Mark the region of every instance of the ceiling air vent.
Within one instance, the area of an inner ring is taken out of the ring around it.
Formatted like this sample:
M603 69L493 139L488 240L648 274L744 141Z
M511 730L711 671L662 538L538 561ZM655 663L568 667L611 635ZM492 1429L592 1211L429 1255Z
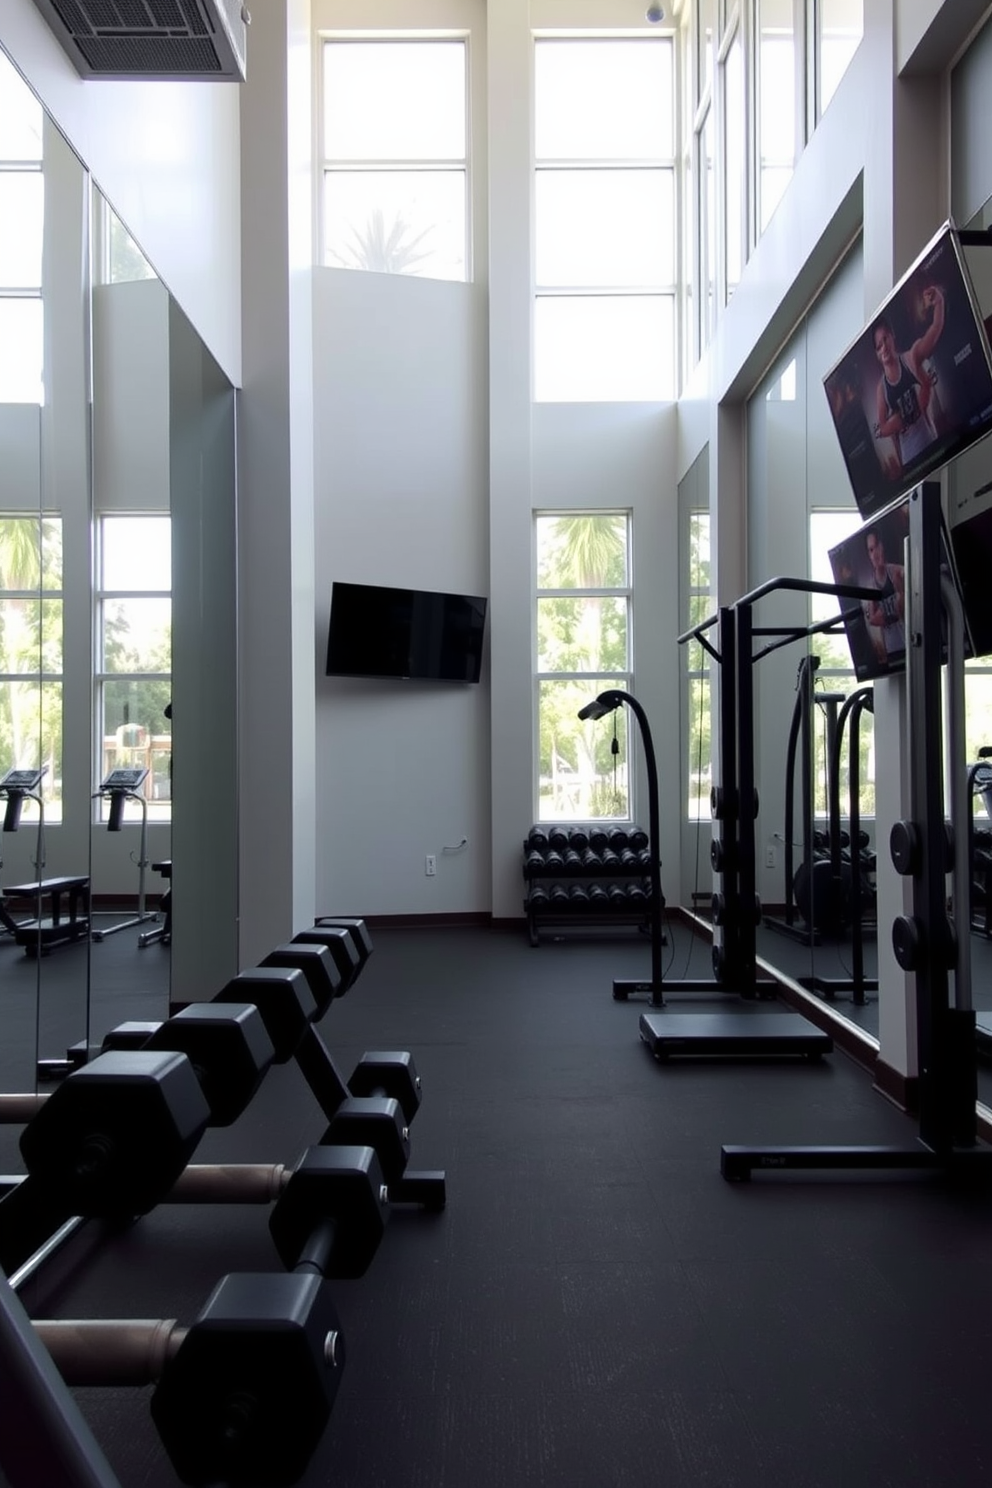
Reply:
M227 80L242 81L246 74L246 29L251 17L241 0L34 0L38 8L83 78L120 79Z

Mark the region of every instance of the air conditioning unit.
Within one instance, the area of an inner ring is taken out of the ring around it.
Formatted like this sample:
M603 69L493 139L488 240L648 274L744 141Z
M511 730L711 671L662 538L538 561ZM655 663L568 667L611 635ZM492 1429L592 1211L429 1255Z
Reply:
M244 80L246 73L246 30L251 18L242 0L34 0L36 5L82 77L103 79Z

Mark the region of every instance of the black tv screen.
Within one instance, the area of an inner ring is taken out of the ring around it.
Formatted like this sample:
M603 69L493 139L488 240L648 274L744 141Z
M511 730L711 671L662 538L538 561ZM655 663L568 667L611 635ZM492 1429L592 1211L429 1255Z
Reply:
M326 666L327 676L415 679L476 683L480 680L487 601L484 597L341 582L333 583Z
M950 221L939 231L854 342L824 378L826 396L859 512L866 518L886 508L925 477L992 430L992 353L957 231Z

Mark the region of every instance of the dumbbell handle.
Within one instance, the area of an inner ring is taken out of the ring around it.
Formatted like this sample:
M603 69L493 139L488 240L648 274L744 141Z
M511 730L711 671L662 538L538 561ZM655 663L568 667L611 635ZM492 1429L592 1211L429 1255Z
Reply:
M0 1124L25 1124L31 1120L41 1107L50 1097L46 1094L28 1093L0 1094Z
M294 1171L282 1164L189 1164L162 1202L193 1203L268 1204L278 1199ZM438 1200L439 1186L443 1191L444 1175L439 1172L406 1174L380 1190L380 1202L401 1202L424 1203L431 1207L444 1207Z
M277 1199L286 1186L292 1171L283 1164L189 1164L166 1197L165 1202L198 1203L248 1203L267 1204Z
M325 1218L316 1225L307 1242L293 1270L293 1274L310 1273L323 1277L327 1275L332 1263L337 1231L337 1221L332 1218Z
M173 1319L86 1320L36 1320L33 1326L66 1383L72 1386L141 1386L157 1381L187 1335L188 1330Z

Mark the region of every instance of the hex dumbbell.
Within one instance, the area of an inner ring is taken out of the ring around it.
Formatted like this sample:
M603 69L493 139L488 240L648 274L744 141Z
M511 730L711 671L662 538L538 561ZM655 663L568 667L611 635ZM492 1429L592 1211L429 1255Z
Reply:
M258 1007L251 1001L190 1004L164 1022L129 1021L107 1032L100 1051L146 1049L168 1050L187 1053L210 1107L212 1127L230 1125L243 1113L275 1058L275 1050Z
M326 1428L343 1373L346 1352L341 1327L325 1282L317 1274L235 1274L221 1280L193 1325L183 1329L175 1320L37 1321L33 1326L70 1385L157 1385L151 1398L151 1415L178 1476L187 1484L292 1484L301 1478Z
M9 1273L18 1267L69 1217L129 1217L146 1213L168 1193L187 1164L210 1121L210 1109L189 1057L177 1051L108 1051L69 1075L32 1117L21 1134L20 1147L28 1176L0 1201L0 1267Z
M290 941L277 946L263 958L260 964L263 968L274 967L287 967L301 970L306 977L317 1008L316 1021L323 1017L335 997L341 994L344 986L344 978L329 947L325 944Z
M270 965L241 971L229 981L214 1000L219 1003L243 1000L254 1004L258 1009L274 1049L274 1063L285 1063L294 1057L311 1024L318 1015L318 1006L307 978L299 967Z
M336 994L341 997L351 988L364 965L349 929L342 925L319 925L297 932L292 938L292 944L315 944L325 946L334 960L342 979L341 985Z
M351 938L360 962L360 971L363 970L373 952L373 944L370 933L364 919L355 916L320 916L315 922L315 928L324 927L339 927L345 929Z

